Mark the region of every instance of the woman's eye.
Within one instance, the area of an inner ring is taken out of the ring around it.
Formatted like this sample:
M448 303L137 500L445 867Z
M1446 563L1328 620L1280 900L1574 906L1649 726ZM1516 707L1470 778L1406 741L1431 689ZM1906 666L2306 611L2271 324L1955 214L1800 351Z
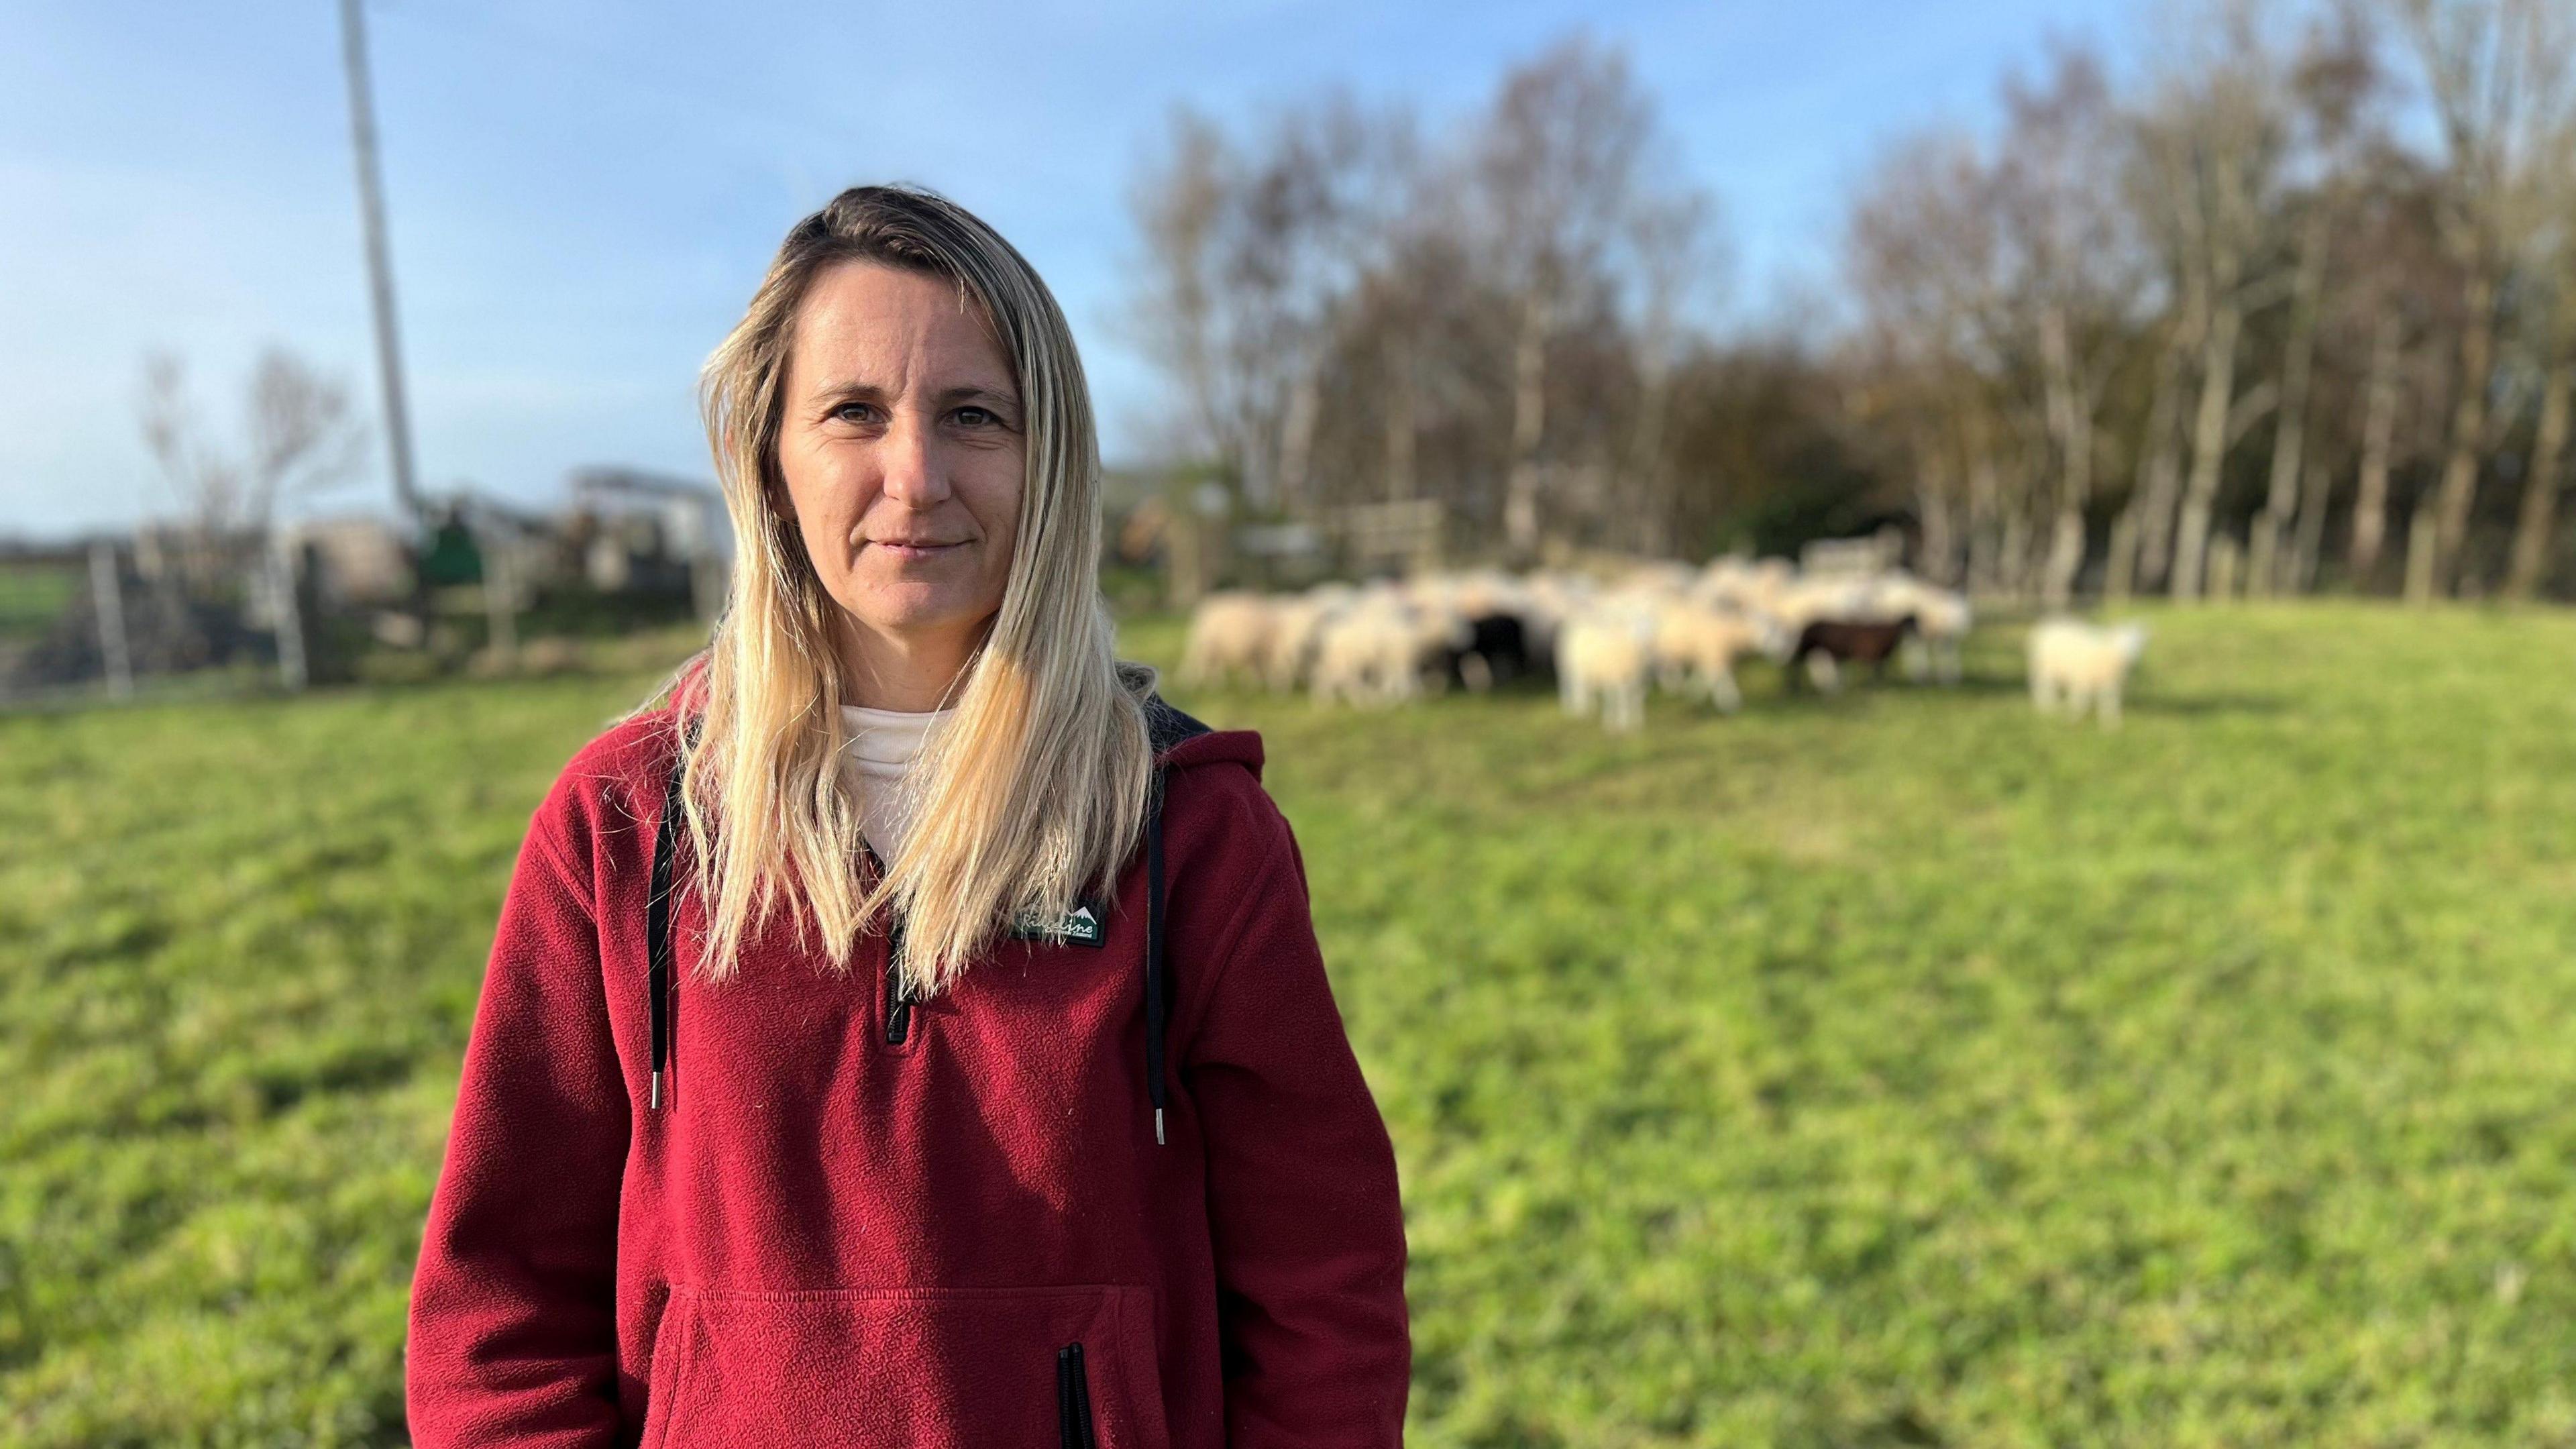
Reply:
M855 402L842 404L834 409L832 414L834 418L854 423L863 423L870 420L874 410L871 404Z
M954 416L961 422L971 427L982 427L997 421L995 415L987 409L970 406L959 409Z

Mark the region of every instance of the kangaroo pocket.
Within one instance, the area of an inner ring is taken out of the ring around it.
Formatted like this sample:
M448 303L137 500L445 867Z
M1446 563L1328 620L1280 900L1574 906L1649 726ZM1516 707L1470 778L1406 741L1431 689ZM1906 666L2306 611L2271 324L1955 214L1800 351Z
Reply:
M1151 1290L1132 1285L998 1289L832 1289L789 1291L675 1288L656 1350L643 1449L707 1449L794 1444L810 1449L893 1444L953 1449L1072 1444L1091 1449L1169 1449L1155 1351Z

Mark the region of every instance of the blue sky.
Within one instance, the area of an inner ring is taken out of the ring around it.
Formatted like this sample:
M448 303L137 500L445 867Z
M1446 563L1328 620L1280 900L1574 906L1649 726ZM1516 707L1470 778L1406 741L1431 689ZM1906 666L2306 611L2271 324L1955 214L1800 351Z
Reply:
M1505 68L1580 25L1628 51L1695 174L1721 196L1737 261L1729 292L1738 315L1783 315L1828 285L1843 199L1889 137L1926 123L1989 129L1998 77L2036 63L2050 34L2119 42L2136 17L2125 0L1663 4L1036 3L905 6L371 0L374 71L422 479L548 502L571 466L614 461L706 474L692 388L698 363L735 317L785 227L846 183L894 178L928 182L984 215L1033 258L1077 327L1113 464L1144 445L1164 390L1120 336L1128 181L1178 101L1235 122L1338 81L1367 96L1410 96L1435 125L1482 103ZM57 536L172 509L133 422L140 359L149 348L181 353L210 420L229 428L244 375L263 343L285 343L346 377L372 414L375 388L333 0L215 6L0 0L0 535ZM388 491L378 449L367 474L305 512L377 511Z

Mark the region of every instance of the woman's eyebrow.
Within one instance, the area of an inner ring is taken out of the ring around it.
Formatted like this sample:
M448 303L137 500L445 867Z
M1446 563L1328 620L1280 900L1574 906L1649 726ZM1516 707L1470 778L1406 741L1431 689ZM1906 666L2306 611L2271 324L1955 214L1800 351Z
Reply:
M987 401L1016 406L1018 399L1012 391L979 384L961 384L942 390L938 395L938 401L942 407L970 401Z

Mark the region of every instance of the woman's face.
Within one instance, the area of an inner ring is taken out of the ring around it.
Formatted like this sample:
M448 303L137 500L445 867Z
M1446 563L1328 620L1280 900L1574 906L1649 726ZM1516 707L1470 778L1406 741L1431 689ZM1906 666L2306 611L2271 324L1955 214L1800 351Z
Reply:
M778 465L807 554L826 590L855 623L907 655L967 647L1000 605L1015 543L1025 463L1025 420L1010 367L974 304L948 279L853 259L818 272L801 304L783 380Z

